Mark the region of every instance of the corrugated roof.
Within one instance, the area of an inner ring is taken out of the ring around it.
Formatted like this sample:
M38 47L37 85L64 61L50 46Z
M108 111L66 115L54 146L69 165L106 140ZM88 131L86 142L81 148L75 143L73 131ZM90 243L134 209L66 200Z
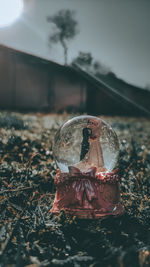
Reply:
M121 101L128 103L128 104L133 106L137 109L143 112L145 115L150 116L150 111L142 105L138 103L137 102L132 100L129 96L124 95L122 92L115 88L111 86L107 83L102 80L103 79L98 78L91 73L88 72L82 69L79 65L75 64L74 67L74 68L77 71L88 80L96 87L101 90L102 90L111 97L120 102L123 102ZM103 87L100 86L104 85L103 86Z

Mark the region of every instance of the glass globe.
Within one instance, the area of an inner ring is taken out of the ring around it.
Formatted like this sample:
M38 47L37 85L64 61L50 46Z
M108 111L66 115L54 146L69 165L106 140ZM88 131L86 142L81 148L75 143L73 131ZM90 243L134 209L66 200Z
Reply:
M97 167L97 172L106 171L112 171L116 164L119 152L119 144L117 136L113 129L104 121L98 117L90 116L79 116L71 119L64 123L58 131L55 137L54 152L56 163L59 168L62 172L69 172L68 167L73 166L78 168L82 171L86 171L92 167Z

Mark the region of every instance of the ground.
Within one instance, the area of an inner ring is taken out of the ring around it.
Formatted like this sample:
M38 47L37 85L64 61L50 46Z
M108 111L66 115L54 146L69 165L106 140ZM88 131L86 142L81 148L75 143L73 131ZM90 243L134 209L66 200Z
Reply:
M55 217L49 212L52 205L55 193L54 178L57 167L53 157L52 146L55 134L60 125L69 118L74 116L67 114L59 115L25 114L2 112L0 114L0 266L14 267L31 266L29 267L50 266L73 266L98 267L113 266L126 267L138 266L142 267L149 266L150 262L150 145L150 120L142 118L103 117L115 130L119 138L120 144L120 154L118 162L118 166L120 170L121 184L120 188L121 192L121 200L125 208L125 215L116 218L111 217L101 220L79 220L74 217L67 217L63 209L59 215Z

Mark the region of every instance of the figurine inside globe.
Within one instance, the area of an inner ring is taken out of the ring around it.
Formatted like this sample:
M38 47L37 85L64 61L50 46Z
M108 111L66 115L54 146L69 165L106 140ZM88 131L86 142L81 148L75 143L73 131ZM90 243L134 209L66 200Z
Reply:
M77 167L79 169L83 172L87 170L92 167L96 167L98 173L99 172L112 171L116 164L118 156L119 150L119 144L117 136L113 129L105 122L101 119L97 117L91 116L80 116L69 120L61 127L57 133L55 138L54 153L57 165L62 172L67 172L69 171L68 167L71 166Z

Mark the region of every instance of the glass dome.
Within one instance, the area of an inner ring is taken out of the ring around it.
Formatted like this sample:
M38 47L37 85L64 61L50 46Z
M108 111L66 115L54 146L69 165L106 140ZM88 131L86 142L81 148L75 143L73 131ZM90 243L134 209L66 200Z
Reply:
M117 136L113 129L104 121L98 117L88 116L81 116L75 117L69 120L61 126L57 133L55 137L54 152L56 163L59 168L62 172L69 172L68 167L73 166L78 168L82 171L86 171L92 167L97 167L97 172L106 171L112 171L116 164L119 152L119 144Z

